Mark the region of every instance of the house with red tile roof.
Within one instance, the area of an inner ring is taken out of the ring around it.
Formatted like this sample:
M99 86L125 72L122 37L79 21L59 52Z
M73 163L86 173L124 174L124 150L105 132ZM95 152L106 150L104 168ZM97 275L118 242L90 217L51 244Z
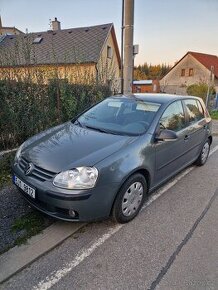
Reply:
M180 94L185 95L188 86L193 84L200 83L206 83L214 86L217 93L218 91L218 57L215 55L205 54L203 53L188 51L171 69L160 81L160 87L162 92L174 94Z

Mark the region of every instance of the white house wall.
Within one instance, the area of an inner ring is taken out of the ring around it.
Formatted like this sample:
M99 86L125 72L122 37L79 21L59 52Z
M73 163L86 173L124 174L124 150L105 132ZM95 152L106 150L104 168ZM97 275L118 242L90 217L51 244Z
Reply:
M180 61L166 76L161 79L160 83L161 91L167 93L180 95L179 94L187 95L186 91L188 86L196 83L203 82L208 83L208 82L210 78L210 72L206 67L196 60L193 56L188 54L185 58ZM193 70L193 76L189 76L189 69L192 68ZM185 76L181 76L181 73L182 69L185 69ZM217 85L218 87L218 83L217 81Z

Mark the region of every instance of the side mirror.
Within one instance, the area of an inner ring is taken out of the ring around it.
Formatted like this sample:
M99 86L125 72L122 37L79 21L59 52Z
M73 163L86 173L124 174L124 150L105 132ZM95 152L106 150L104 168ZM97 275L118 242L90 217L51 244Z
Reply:
M174 141L178 139L178 138L177 134L173 131L172 130L164 129L165 130L161 130L159 133L159 134L156 135L155 139L158 141Z

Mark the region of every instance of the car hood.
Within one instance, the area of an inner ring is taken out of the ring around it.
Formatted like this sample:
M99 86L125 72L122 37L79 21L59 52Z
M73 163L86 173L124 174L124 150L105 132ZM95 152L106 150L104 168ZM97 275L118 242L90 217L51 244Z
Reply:
M136 139L136 137L123 136L119 135L114 135L83 128L69 122L62 125L55 127L36 135L25 142L21 153L24 158L38 166L47 170L58 173L58 172L80 166L93 166L100 161L119 150Z

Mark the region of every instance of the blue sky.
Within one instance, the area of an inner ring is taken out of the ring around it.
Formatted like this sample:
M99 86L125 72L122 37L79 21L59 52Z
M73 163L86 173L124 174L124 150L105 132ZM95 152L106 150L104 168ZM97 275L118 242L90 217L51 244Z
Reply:
M139 54L135 60L135 64L142 64L145 62L156 64L160 63L173 64L183 56L189 50L218 55L218 0L135 0L134 44L139 44ZM121 26L122 0L0 0L0 12L4 26L15 26L23 31L28 28L29 32L44 31L49 29L49 19L56 17L61 21L62 28L68 28L93 25L114 22L118 43L120 43Z

